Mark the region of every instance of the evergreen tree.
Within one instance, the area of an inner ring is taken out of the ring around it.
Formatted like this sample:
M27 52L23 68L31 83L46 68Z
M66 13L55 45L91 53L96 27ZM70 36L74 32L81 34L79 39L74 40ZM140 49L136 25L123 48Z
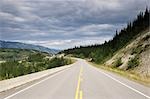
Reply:
M127 45L128 41L129 42L137 36L135 35L137 35L141 32L150 27L149 23L150 19L149 21L150 15L150 9L149 11L147 7L145 11L146 12L140 12L137 16L137 17L133 22L129 22L127 25L127 27L122 29L120 32L116 31L116 33L112 40L107 41L109 42L104 41L106 42L102 44L97 45L99 44L97 44L89 46L85 46L77 47L70 49L62 51L61 53L69 54L73 54L72 55L77 57L81 57L82 54L82 58L92 58L94 62L99 63L105 62L106 60L114 55L114 53L123 47Z

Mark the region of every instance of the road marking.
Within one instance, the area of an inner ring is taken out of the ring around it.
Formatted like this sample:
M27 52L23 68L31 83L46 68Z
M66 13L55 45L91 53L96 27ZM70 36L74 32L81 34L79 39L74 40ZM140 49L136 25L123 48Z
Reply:
M45 81L58 75L66 71L68 68L66 69L61 71L46 78L28 87L17 92L11 95L4 98L5 99L9 99L20 93L25 91L41 83Z
M80 70L78 78L77 89L76 90L75 99L82 99L83 92L80 90L81 80L82 80L81 76L83 71L83 67L81 67Z
M78 99L82 99L83 95L83 93L80 89L80 98Z
M141 92L136 89L135 89L132 87L118 80L106 73L97 69L97 68L94 69L108 77L117 82L130 89L134 91L147 98L150 99L150 96L146 95L145 94Z

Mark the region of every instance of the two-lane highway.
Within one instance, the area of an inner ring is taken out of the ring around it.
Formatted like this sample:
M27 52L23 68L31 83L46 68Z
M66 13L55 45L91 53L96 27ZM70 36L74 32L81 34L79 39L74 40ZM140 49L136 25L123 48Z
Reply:
M150 99L150 88L141 85L134 82L128 80L115 74L102 70L96 68L88 64L86 61L82 60L78 60L73 66L65 70L48 77L41 81L36 83L33 85L26 87L26 88L7 96L7 92L5 93L6 97L2 99Z

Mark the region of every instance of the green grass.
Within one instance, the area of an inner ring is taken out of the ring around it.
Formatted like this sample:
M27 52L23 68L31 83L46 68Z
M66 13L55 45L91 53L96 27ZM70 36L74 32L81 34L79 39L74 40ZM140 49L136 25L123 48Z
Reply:
M146 86L149 86L150 88L150 78L141 77L140 75L130 71L126 71L119 69L111 67L106 66L93 63L89 62L90 64L98 68L103 69L107 71L109 71L120 75L129 79L137 82L142 84Z

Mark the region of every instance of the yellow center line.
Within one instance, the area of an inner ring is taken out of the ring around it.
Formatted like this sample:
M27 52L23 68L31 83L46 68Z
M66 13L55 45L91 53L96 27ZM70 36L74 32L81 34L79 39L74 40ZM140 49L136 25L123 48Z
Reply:
M80 89L81 81L82 80L81 76L83 71L83 67L81 67L80 70L78 80L76 92L75 97L75 99L82 99L83 93Z
M83 95L83 93L80 89L80 99L82 99Z

